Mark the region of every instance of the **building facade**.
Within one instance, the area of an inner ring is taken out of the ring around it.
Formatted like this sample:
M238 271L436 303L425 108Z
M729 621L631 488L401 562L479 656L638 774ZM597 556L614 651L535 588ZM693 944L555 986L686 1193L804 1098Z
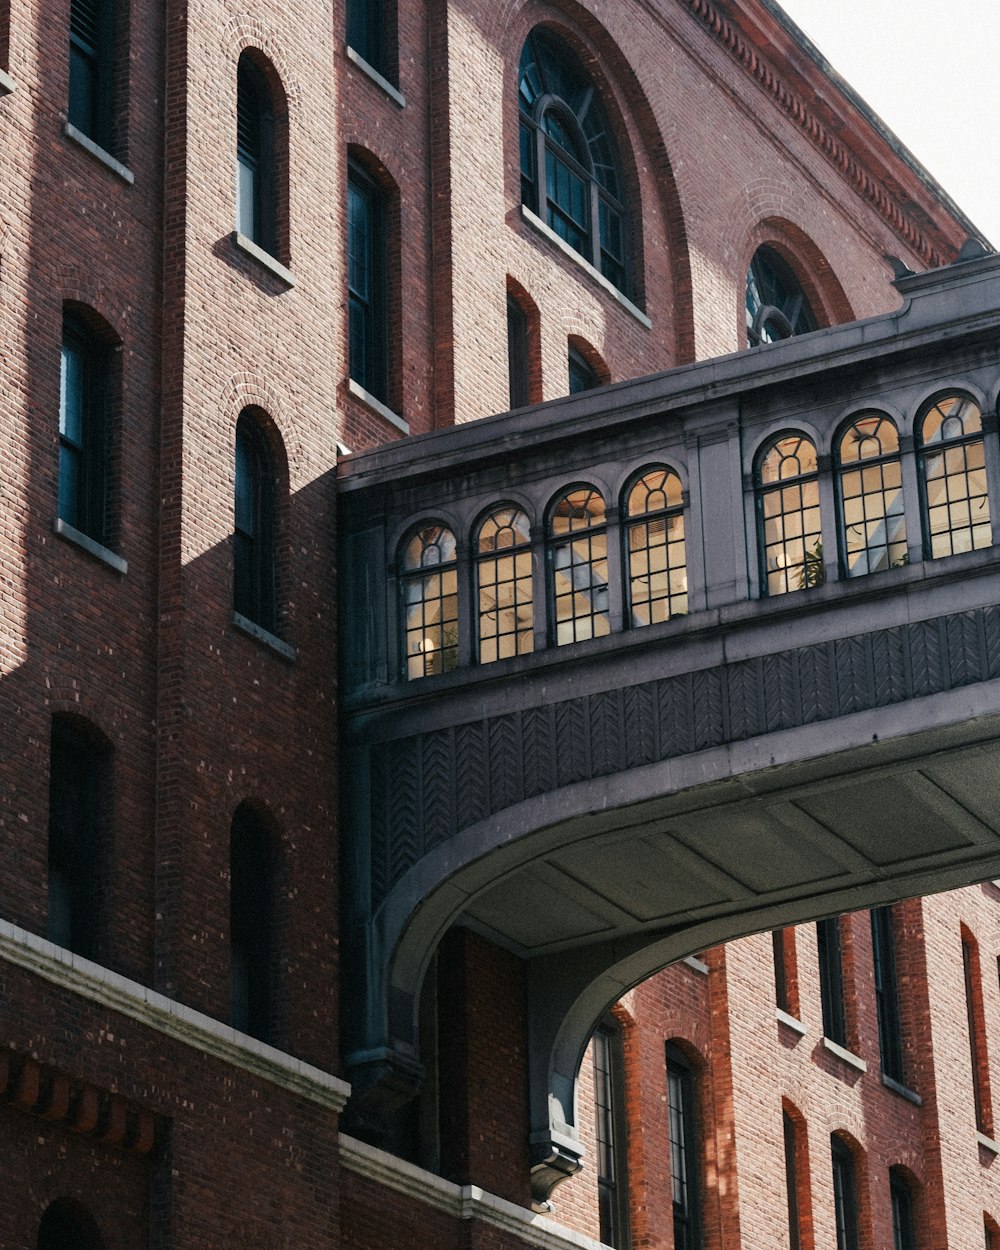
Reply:
M0 857L0 1147L8 1183L0 1207L0 1247L399 1247L892 1245L922 1247L980 1245L1000 1207L992 1188L993 1131L987 1046L1000 1014L994 887L896 905L879 929L860 911L827 930L822 996L814 909L770 915L772 923L804 921L778 943L760 935L711 949L630 989L603 1019L580 1069L575 1156L551 1168L534 1140L529 1047L539 967L481 923L449 923L418 955L420 1050L388 1055L355 991L379 971L357 944L367 872L348 833L357 778L341 735L355 708L357 647L380 627L372 609L341 610L341 568L357 568L338 538L352 488L384 444L424 434L413 461L474 419L529 408L600 429L607 391L544 410L542 402L739 353L736 372L778 340L897 313L909 274L946 269L976 230L768 0L346 2L298 7L275 0L0 2L0 533ZM512 512L492 524L514 562L493 573L510 598L476 657L450 604L449 553L422 529L392 573L414 590L400 623L410 689L467 664L519 663L546 634L516 623L530 580L515 554L531 538ZM957 436L966 520L927 516L929 559L944 558L954 583L985 586L993 531L981 515L994 467L996 393ZM573 580L552 629L582 674L604 617L576 610ZM657 623L686 612L687 577L667 552L642 609ZM894 567L904 561L887 486L876 525L851 558ZM798 545L767 594L815 587L816 530ZM666 477L646 489L651 534L666 533L681 498ZM984 313L964 364L988 371L992 330ZM516 439L489 452L517 495ZM941 883L1000 875L950 859ZM990 277L990 260L972 247L966 272Z

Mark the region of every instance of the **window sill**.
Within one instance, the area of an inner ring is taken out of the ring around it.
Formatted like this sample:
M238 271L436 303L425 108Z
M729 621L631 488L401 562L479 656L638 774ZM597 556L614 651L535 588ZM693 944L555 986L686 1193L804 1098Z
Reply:
M232 240L235 247L253 258L271 273L278 278L290 288L295 288L296 282L293 273L251 239L237 230L232 233Z
M822 1045L833 1054L849 1065L863 1073L867 1073L867 1062L863 1059L826 1036L822 1036Z
M401 108L405 108L406 102L403 93L391 83L373 66L352 47L347 44L346 53L349 60L355 65Z
M408 422L385 405L353 379L348 379L348 391L381 417L403 433L408 435L411 431Z
M793 1016L779 1007L775 1007L776 1021L802 1036L807 1034L807 1028L799 1019Z
M232 614L232 622L233 626L271 649L283 658L293 662L297 656L296 649L275 635L234 610Z
M64 135L84 149L129 185L133 185L135 180L133 172L85 134L70 123L66 122L63 129Z
M976 1136L976 1140L979 1145L995 1155L1000 1155L1000 1145L996 1141L977 1129Z
M706 963L693 955L684 958L682 962L690 968L699 973L705 975L709 974L710 969Z
M81 548L100 561L122 575L127 574L128 570L128 565L126 560L101 544L86 535L60 518L56 518L53 525L53 532L69 542Z
M522 204L521 209L523 219L535 230L556 246L561 252L581 268L643 326L647 329L652 329L652 320L630 300L587 260L572 248L536 214Z
M12 76L4 70L0 69L0 95L12 94L16 88L16 82Z
M922 1106L922 1098L918 1094L899 1082L884 1074L882 1076L882 1084L888 1089L917 1106Z

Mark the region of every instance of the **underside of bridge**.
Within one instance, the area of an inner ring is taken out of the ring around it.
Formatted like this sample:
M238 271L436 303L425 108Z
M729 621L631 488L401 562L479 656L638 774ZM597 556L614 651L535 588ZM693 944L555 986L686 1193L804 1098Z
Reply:
M995 566L1000 486L997 258L983 258L900 282L901 312L489 420L355 458L341 477L345 621L368 621L345 638L348 978L353 977L345 1026L357 1106L376 1118L411 1093L420 1077L419 999L424 974L441 937L455 923L472 927L526 962L534 1188L539 1201L579 1164L573 1095L579 1062L595 1022L623 992L675 959L747 933L1000 876L1000 575ZM851 562L837 440L859 413L879 413L898 426L898 517L905 520L904 556L861 572ZM624 491L650 465L671 467L684 484L686 611L654 624L628 612L631 537ZM822 524L811 573L779 595L769 586L759 457L790 431L815 445L814 496ZM524 515L535 618L532 646L495 663L476 662L483 579L476 523L498 501ZM598 535L603 555L567 592L585 607L591 632L562 645L558 547L552 537L551 502L568 483L586 483L608 503ZM980 419L947 472L952 497L959 473L981 514L969 540L940 549L927 411L955 400L973 404ZM448 585L434 600L396 554L429 528L456 536L453 555L430 571ZM407 644L416 586L426 635L448 661L415 672ZM428 616L428 601L448 615L451 643Z

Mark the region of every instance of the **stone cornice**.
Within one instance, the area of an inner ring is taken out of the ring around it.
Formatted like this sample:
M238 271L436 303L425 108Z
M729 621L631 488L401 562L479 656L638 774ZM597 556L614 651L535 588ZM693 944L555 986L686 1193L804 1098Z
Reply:
M775 102L865 200L869 202L894 232L931 268L939 267L954 258L944 253L870 167L870 161L859 156L808 104L800 91L795 88L712 0L680 0L690 12ZM944 195L927 186L929 175L919 172L912 157L907 160L896 147L887 130L826 66L820 65L825 78L839 93L845 95L878 140L886 144L936 200ZM954 219L957 208L944 204L944 210ZM787 33L790 24L787 20L781 24ZM962 222L962 227L971 230L971 223Z

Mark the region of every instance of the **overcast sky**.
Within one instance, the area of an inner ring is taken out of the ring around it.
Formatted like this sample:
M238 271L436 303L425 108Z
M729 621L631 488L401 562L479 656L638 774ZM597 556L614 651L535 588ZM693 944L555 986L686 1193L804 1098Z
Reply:
M785 11L963 210L989 242L1000 249L1000 0L966 0L962 4L928 0L777 0Z

